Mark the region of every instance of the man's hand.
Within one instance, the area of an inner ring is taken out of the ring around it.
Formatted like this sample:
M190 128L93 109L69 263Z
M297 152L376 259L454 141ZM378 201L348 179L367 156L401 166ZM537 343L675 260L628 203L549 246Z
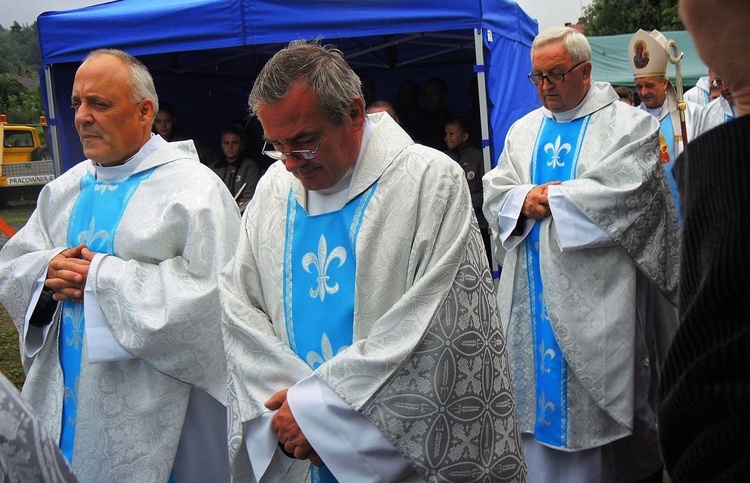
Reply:
M319 467L324 465L323 461L312 448L309 442L299 427L290 409L286 399L287 393L287 389L275 393L264 405L271 410L278 410L277 414L273 416L271 425L273 431L277 434L277 438L287 452L294 455L295 458L302 460L309 459L312 464Z
M82 244L76 247L66 250L55 256L49 263L45 285L54 291L53 300L58 301L69 299L81 303L83 302L83 293L90 263L95 255Z
M561 184L561 181L553 181L540 185L536 186L530 190L525 199L522 208L521 213L529 219L541 219L550 216L551 212L549 207L548 196L548 186Z

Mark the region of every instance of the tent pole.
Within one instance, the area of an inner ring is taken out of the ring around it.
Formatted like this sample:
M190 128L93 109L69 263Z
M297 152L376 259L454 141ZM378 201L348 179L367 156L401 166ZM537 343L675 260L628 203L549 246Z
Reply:
M56 178L62 174L62 151L60 143L56 104L56 99L54 95L53 80L51 71L52 65L44 65L44 73L46 82L47 100L47 111L49 115L48 124L49 135L47 139L51 146L54 172Z
M482 147L484 163L484 174L488 173L492 169L489 136L488 110L487 101L486 76L485 68L483 45L483 28L474 29L476 65L475 69L477 77L478 91L479 100ZM497 282L499 278L499 267L493 259L490 259L489 264L493 279ZM496 250L494 237L490 237L491 248L490 253L495 254ZM488 223L493 223L489 219Z
M488 114L485 70L482 33L482 28L474 29L475 45L476 67L475 69L478 82L478 89L480 112L481 135L483 152L485 173L489 172L492 169L490 155L489 138Z

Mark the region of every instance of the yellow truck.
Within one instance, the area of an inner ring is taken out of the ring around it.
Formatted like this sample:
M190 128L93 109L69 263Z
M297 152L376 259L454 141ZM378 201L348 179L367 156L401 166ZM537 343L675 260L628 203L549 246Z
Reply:
M8 124L6 115L0 113L0 179L0 206L9 199L16 197L33 196L34 200L42 186L55 178L52 156L47 146L42 144L42 139L35 125ZM43 115L40 120L41 127L46 130L46 122Z

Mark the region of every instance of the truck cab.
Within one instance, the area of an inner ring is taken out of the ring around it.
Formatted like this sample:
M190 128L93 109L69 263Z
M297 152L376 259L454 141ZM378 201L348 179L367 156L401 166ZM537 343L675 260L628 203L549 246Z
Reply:
M0 204L15 196L31 196L35 198L42 186L55 178L52 156L48 148L43 143L36 125L9 124L5 115L0 113ZM46 128L46 122L43 115L40 120L41 129Z

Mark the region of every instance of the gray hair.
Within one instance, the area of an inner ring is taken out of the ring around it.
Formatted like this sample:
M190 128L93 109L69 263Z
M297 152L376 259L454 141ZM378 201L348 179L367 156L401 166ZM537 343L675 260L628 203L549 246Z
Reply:
M292 42L285 48L274 55L266 64L258 75L248 100L251 114L257 117L259 106L272 104L284 98L292 86L303 80L315 95L318 107L334 125L342 125L350 114L350 104L354 99L363 98L360 79L346 62L342 52L330 45L323 46L317 41L308 42L302 39Z
M159 109L159 103L153 79L147 68L142 62L132 55L121 50L115 49L98 49L89 53L84 60L85 62L94 57L105 55L113 56L121 60L126 66L128 70L129 78L128 86L130 90L130 98L132 102L138 103L149 97L154 103L154 118Z
M532 63L535 49L542 47L557 41L562 40L563 44L574 63L582 62L591 60L591 47L585 36L577 30L570 27L550 27L541 32L533 41L531 49L531 53Z

